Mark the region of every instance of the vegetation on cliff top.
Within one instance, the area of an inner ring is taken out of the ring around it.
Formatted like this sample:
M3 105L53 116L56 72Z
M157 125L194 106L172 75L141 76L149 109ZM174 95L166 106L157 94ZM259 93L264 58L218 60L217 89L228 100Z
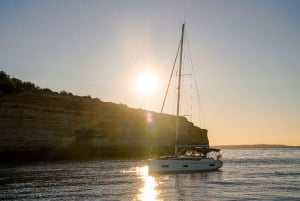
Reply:
M34 84L30 82L23 82L20 80L16 78L10 78L10 76L3 71L0 71L0 92L4 93L5 94L17 93L19 92L30 91L47 90L45 89L41 89L37 86Z
M23 81L13 77L11 79L10 75L6 74L4 71L0 71L0 95L3 94L12 94L26 92L41 92L58 93L53 91L47 88L41 88L33 83L28 81L23 82ZM60 94L65 95L73 95L72 93L68 92L67 92L63 90L63 91L60 92ZM89 98L91 97L89 96L88 96Z

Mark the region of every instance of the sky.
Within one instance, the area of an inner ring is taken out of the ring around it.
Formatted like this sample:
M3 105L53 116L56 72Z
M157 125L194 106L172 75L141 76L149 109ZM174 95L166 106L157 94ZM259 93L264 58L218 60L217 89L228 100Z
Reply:
M163 98L179 42L182 23L185 23L192 60L197 76L198 87L209 136L211 145L258 144L273 144L300 145L300 7L300 0L246 0L242 1L192 0L167 0L163 1L119 0L96 1L90 0L0 0L0 68L12 77L32 82L41 87L50 89L57 92L64 90L80 96L90 95L103 101L125 104L130 107L160 112ZM141 76L146 72L151 72L152 91L143 86L139 80L148 80Z

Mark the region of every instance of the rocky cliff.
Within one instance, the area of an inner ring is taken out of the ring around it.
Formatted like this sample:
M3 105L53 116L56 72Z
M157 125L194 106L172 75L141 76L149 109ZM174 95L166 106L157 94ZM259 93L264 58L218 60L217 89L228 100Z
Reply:
M15 157L14 153L18 153L17 156L24 155L42 153L56 153L56 157L64 155L66 158L71 157L75 158L83 153L85 157L89 155L114 156L118 157L127 156L145 156L151 154L167 154L173 151L175 139L175 128L176 118L175 116L146 111L141 109L133 109L121 104L116 104L102 101L88 97L81 97L72 95L65 92L59 93L53 92L48 89L41 89L30 83L25 83L17 79L11 78L2 71L0 74L0 152L1 158ZM180 143L193 144L208 144L207 131L195 126L185 118L181 116L180 121L180 131L179 139Z

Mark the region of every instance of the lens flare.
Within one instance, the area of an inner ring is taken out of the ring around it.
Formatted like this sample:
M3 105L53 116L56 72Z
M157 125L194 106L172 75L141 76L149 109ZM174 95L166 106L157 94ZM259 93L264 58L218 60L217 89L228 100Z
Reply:
M146 116L146 120L148 124L152 124L152 113L151 112L147 112Z

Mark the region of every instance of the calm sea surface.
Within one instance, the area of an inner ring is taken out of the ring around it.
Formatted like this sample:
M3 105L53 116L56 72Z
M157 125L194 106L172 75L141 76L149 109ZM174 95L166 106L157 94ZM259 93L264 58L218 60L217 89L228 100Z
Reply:
M21 164L0 164L0 200L121 200L295 200L300 201L300 149L222 149L224 165L220 171L212 172L177 174L173 174L152 176L148 176L144 161L128 160L109 161L71 162L44 162Z

